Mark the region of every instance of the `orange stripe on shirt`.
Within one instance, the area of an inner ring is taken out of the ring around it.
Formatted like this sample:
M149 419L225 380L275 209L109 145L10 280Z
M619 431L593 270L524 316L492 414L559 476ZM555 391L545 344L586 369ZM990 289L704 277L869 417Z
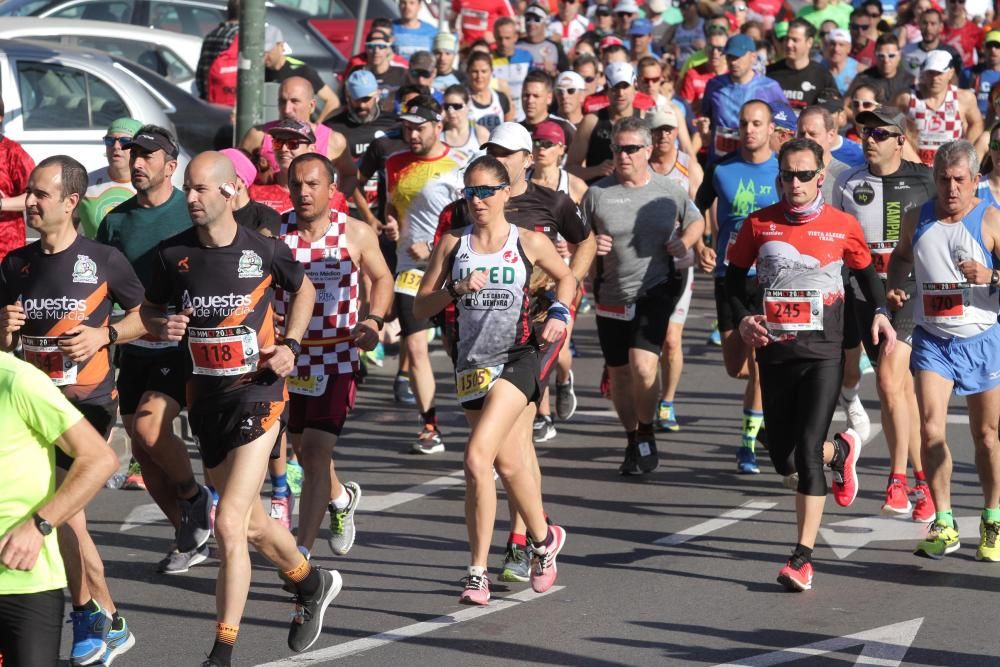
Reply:
M254 311L263 298L272 281L272 277L268 274L261 282L250 294L250 303L247 312ZM239 325L244 323L246 317L240 314L234 313L220 322L218 327L230 327Z
M95 289L85 300L86 306L85 317L89 317L97 308L100 304L108 296L108 285L105 281ZM71 319L64 317L52 327L47 335L50 337L54 337L63 335L70 330L82 324L82 319Z

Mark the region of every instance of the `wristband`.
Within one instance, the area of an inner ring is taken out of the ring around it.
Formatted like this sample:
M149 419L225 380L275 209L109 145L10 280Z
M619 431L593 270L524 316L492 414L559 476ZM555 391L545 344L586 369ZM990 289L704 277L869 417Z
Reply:
M285 338L280 344L285 346L289 348L297 360L301 353L301 346L300 342L294 339L290 338Z
M554 301L547 310L547 320L555 319L567 324L569 323L570 312L567 306L558 301Z
M703 235L702 240L704 245L710 247L712 246L712 235L710 234L707 234Z
M880 314L891 320L891 317L888 308L884 306L880 306L875 309L874 314L876 315Z

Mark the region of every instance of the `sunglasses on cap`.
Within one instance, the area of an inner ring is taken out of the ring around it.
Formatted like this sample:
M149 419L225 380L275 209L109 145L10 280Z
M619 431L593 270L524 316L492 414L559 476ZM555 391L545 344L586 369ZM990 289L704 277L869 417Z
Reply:
M504 188L508 187L509 183L501 183L494 186L485 185L477 186L467 186L463 188L462 193L463 197L468 200L475 198L482 200L488 199Z
M423 69L409 69L410 73L414 76L418 78L429 78L433 76L433 72L431 70Z
M628 155L632 155L644 149L646 146L638 145L624 145L612 144L611 147L613 153L619 154L624 153Z
M132 142L132 138L128 137L123 137L105 136L102 141L107 148L113 147L117 142L124 151L130 149Z
M300 139L286 139L272 138L272 143L275 148L280 149L285 148L290 151L294 151L303 146L309 145L308 141Z
M443 108L448 111L461 111L466 107L465 103L443 103Z
M861 135L863 139L871 138L880 143L892 138L903 136L901 132L894 132L881 128L876 127L876 128L863 127L861 130Z
M812 181L822 170L820 167L814 170L803 170L799 171L793 170L780 170L779 173L781 180L787 183L793 182L793 180L798 179L800 183L804 183Z
M548 149L560 144L549 140L541 139L533 139L533 147L543 149Z
M851 103L852 108L857 109L866 110L870 110L878 108L879 104L876 100L852 100Z

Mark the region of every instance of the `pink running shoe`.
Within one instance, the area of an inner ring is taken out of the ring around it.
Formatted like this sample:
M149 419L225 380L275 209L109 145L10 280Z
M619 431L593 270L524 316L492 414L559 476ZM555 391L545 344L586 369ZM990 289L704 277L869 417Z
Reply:
M490 585L485 568L470 567L468 573L467 577L463 579L465 587L459 599L460 603L484 606L489 602L490 596Z
M291 520L294 504L294 497L290 494L285 497L271 497L270 517L276 520L289 531L291 531Z
M544 553L533 552L530 578L532 589L538 593L543 593L550 589L557 579L557 568L556 559L564 545L566 537L566 532L562 527L553 524L549 528L549 536L551 536L551 542Z
M853 503L858 493L858 481L856 471L856 464L859 456L861 439L853 429L848 429L833 436L840 441L841 446L847 448L842 468L830 467L833 471L833 478L832 491L834 498L838 505L846 507Z
M928 485L924 482L919 482L912 490L914 494L915 501L911 517L914 522L927 523L931 522L935 516L935 505Z
M787 590L795 592L801 592L811 589L813 574L813 567L811 562L804 562L801 557L793 556L778 574L777 581L783 585Z

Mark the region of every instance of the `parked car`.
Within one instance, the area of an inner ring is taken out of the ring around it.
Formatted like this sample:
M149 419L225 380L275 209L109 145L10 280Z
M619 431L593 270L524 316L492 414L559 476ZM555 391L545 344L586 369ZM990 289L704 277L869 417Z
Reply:
M32 17L0 17L0 38L30 39L63 46L92 48L143 65L189 93L194 93L194 78L202 40L197 37L175 32L92 20L51 18L42 21Z
M309 12L313 17L310 22L339 52L349 57L352 55L355 31L360 11L361 0L274 0L278 4ZM372 19L379 18L395 19L399 17L397 0L368 0L368 4L362 38L370 29Z

